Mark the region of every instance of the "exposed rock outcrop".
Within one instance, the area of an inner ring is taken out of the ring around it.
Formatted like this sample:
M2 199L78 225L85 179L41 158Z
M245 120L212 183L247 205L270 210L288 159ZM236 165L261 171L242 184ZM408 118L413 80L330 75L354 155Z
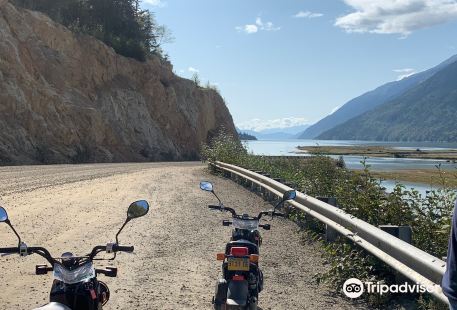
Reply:
M235 134L232 118L222 98L216 91L195 86L194 82L179 77L173 74L171 65L158 58L153 58L144 63L118 55L110 48L93 37L75 34L40 13L17 8L5 0L0 0L0 164L98 162L196 159L201 145L222 126Z

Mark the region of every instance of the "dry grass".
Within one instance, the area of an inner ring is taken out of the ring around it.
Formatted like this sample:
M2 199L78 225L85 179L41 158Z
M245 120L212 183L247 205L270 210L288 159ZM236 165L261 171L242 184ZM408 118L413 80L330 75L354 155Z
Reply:
M371 174L376 177L379 178L392 180L417 183L423 183L428 185L441 186L445 185L449 187L457 187L457 172L449 171L440 171L432 169L418 169L416 170L407 170L385 171L371 171Z
M325 155L350 155L372 157L382 157L405 158L430 159L437 159L453 161L457 161L457 150L437 150L429 151L417 149L407 150L400 150L388 147L378 146L299 146L298 149L302 152Z

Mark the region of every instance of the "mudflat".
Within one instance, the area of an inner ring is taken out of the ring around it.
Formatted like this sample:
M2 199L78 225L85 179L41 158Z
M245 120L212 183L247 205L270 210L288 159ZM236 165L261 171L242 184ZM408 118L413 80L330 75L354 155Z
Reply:
M404 158L425 159L433 159L453 161L457 161L457 150L453 149L432 150L410 149L398 149L390 147L378 146L365 146L361 145L359 146L298 146L299 153L306 153L326 155L351 155L355 156L378 157Z
M45 246L55 257L67 251L82 255L88 253L94 245L102 245L114 240L114 235L124 221L128 204L139 199L147 199L151 206L149 214L128 224L120 237L121 244L136 246L133 254L120 253L113 265L119 268L118 278L99 277L111 289L111 299L104 309L210 309L215 283L220 274L220 263L215 259L216 253L222 251L230 236L230 228L222 226L222 220L228 218L228 214L211 211L206 206L216 201L211 194L201 191L198 185L201 180L211 180L224 203L242 212L255 214L270 207L261 198L229 180L209 174L205 165L195 162L181 163L110 164L0 167L0 189L1 205L7 209L10 219L28 246ZM326 270L319 246L302 240L294 223L284 219L273 219L271 231L264 231L260 262L265 275L265 288L260 297L259 309L353 309L356 305L317 285L312 278L315 273ZM46 263L41 257L34 255L22 258L16 255L0 257L0 309L30 309L47 303L53 275L34 276L35 265ZM13 246L18 243L13 234L6 225L0 225L0 247ZM98 266L110 265L100 261Z

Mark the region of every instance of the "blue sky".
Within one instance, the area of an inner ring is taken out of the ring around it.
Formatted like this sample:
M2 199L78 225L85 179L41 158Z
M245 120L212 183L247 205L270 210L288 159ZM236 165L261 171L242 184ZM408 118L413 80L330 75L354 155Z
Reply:
M145 0L143 6L155 12L158 22L167 26L175 38L173 43L164 45L164 50L168 53L178 75L189 78L197 71L204 85L208 81L218 87L226 101L236 124L246 129L316 122L349 100L384 83L395 80L402 76L429 68L457 53L457 2L452 0L187 0Z

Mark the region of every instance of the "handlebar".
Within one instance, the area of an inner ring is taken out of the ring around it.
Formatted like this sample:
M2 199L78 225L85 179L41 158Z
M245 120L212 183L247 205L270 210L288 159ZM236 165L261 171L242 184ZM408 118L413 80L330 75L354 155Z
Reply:
M116 252L121 251L119 252L123 252L132 253L134 250L134 246L121 246L117 245L113 247L113 250Z
M112 244L112 248L111 251L115 253L118 252L123 252L132 253L134 250L134 246L121 246L117 244ZM108 245L104 245L106 246L95 246L89 256L90 261L91 260L99 253L104 251L108 251Z
M27 247L26 250L27 253L24 255L33 254L38 254L44 258L52 265L56 264L56 259L53 258L48 250L42 247ZM114 243L112 247L112 252L126 252L130 253L134 251L134 246L120 246ZM20 247L8 247L6 248L0 248L0 254L21 254ZM89 255L87 259L91 260L99 253L103 251L107 251L107 245L103 246L95 246Z
M234 209L220 205L208 205L208 208L213 210L226 211L231 213L233 218L241 218L240 215L238 215ZM286 215L282 213L271 210L269 211L263 211L259 213L257 217L253 217L253 219L261 220L259 219L261 219L263 215L269 215L281 217L286 217Z
M9 247L5 248L0 248L0 253L5 254L17 254L26 255L30 253L31 254L37 254L41 256L46 259L46 260L52 264L54 264L55 260L52 257L48 250L42 247L26 247L26 252L23 252L26 254L22 254L20 249L22 249L19 247Z
M0 248L0 254L15 254L15 253L19 254L19 247L9 247L7 248Z
M209 210L210 209L223 211L230 212L234 218L235 217L237 216L237 215L235 210L231 208L223 206L224 205L208 205Z

